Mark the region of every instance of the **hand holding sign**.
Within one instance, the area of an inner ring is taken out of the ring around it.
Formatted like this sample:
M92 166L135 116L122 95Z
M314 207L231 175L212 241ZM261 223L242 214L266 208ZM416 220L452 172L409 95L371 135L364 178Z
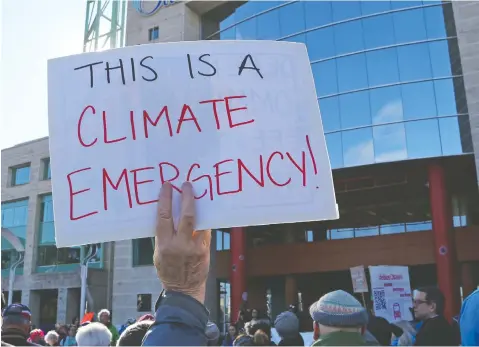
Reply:
M154 261L157 272L165 290L170 290L189 295L203 304L205 296L205 287L209 269L210 259L210 251L211 231L195 231L195 200L191 183L187 182L182 185L181 208L181 213L178 230L174 229L172 210L172 200L173 190L171 184L167 182L161 188L158 205L158 218L156 230Z

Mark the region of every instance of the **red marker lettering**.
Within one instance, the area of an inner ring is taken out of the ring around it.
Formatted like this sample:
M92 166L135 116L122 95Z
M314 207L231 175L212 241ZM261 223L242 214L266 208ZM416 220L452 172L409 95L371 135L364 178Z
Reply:
M89 105L85 107L80 116L79 120L77 124L77 133L78 139L80 143L83 147L90 147L94 145L97 141L99 139L95 138L93 141L88 144L86 144L83 140L81 132L81 127L84 115L88 109L91 109L94 116L96 113L96 111L94 107L90 105Z
M98 213L98 211L96 211L81 215L77 217L74 217L73 208L73 199L74 195L76 195L92 190L89 188L74 192L73 189L72 185L71 176L78 173L89 170L91 170L91 167L87 167L89 168L84 168L70 173L67 175L67 179L69 186L69 194L70 220L75 221Z

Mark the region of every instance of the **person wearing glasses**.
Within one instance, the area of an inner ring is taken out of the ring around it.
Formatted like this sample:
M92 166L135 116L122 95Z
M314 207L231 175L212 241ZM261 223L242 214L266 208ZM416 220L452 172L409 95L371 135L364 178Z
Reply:
M415 346L449 346L458 345L452 327L443 315L445 302L444 294L436 287L426 287L414 290L414 298L413 302L414 306L414 315L416 319L422 321L423 323L416 336Z

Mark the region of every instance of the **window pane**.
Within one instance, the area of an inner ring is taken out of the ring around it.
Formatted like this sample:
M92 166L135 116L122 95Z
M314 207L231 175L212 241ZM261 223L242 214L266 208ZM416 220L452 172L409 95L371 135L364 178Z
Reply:
M282 4L284 4L284 1L256 1L255 3L256 9L255 14L265 11L266 11L274 7L276 7Z
M367 61L367 66L369 86L375 86L396 83L399 81L398 64L398 60L396 50L396 48L390 48L392 49L387 49L376 51L366 53Z
M432 157L439 156L441 155L441 147L439 133L438 123L437 119L432 119L430 120L412 121L406 123L406 133L408 156L409 159Z
M233 27L231 28L221 32L220 35L220 39L223 40L235 40L236 38L236 27Z
M261 10L260 7L262 5L258 5L258 2L254 1L252 1L244 4L236 9L235 12L236 21L238 22L242 20L250 17L256 14Z
M343 129L350 128L354 128L367 125L371 125L371 121L370 104L368 91L359 92L344 94L339 97L341 125Z
M354 238L354 229L332 229L331 231L330 229L331 238L332 240L339 239L343 239Z
M365 54L358 54L337 59L337 73L339 92L343 92L348 91L365 88L368 86L367 74L366 61Z
M391 10L391 2L389 1L361 1L361 7L362 15L366 15L384 12L387 11Z
M298 35L292 36L287 38L281 41L294 42L306 43L306 35L304 34L300 34Z
M284 6L279 9L280 20L281 26L281 36L285 36L297 33L305 30L304 4L303 2L296 2L289 5Z
M54 220L53 209L53 203L51 198L52 196L51 195L47 195L47 196L42 197L42 211L41 222L51 222Z
M372 120L372 124L380 124L403 120L403 107L400 86L393 86L391 87L387 87L370 90L370 97Z
M57 250L57 263L60 264L76 264L80 262L80 248L60 248L58 249Z
M55 245L55 233L54 222L42 222L39 227L40 237L39 244L42 245L48 244L53 245Z
M392 2L391 0L392 9L398 9L414 7L423 5L421 1L397 1L393 0Z
M407 120L424 118L435 117L437 114L433 84L432 82L423 82L419 83L413 83L402 86L404 118Z
M133 239L133 251L134 255L133 260L133 266L146 265L153 265L153 238L147 237L149 238Z
M397 48L399 65L399 71L401 82L426 79L430 79L432 76L431 65L428 46L427 44L416 44L399 47Z
M16 226L23 226L27 225L27 212L28 206L19 206L14 209L14 221L13 225Z
M357 228L354 231L354 236L357 237L366 237L375 236L379 235L379 228L376 226L371 226L373 227Z
M338 88L336 66L336 60L333 59L328 61L312 64L312 70L318 96L324 96L338 93Z
M230 233L228 232L224 232L224 241L223 239L224 245L223 244L224 250L229 250L230 248Z
M224 20L219 23L220 30L223 30L233 25L234 24L236 24L236 20L235 13L232 14L224 19Z
M332 26L327 28L321 29L306 33L308 53L311 61L313 61L331 57L335 56L335 51L333 30Z
M247 21L240 24L236 27L236 39L239 40L251 40L256 39L257 29L257 19L256 17L252 19Z
M442 6L435 6L424 9L426 23L427 35L429 39L442 38L447 37L444 18L443 10Z
M333 21L335 22L347 19L355 18L361 16L361 11L360 2L356 1L332 1L332 5Z
M339 112L339 102L338 97L331 97L327 98L319 99L319 103L321 114L323 124L324 132L329 132L338 130L341 128Z
M43 266L52 265L56 263L57 261L57 249L54 245L50 245L48 246L44 246L38 247L38 251L37 266Z
M223 249L223 232L219 230L217 230L216 233L216 250L218 251Z
M332 13L331 2L321 1L305 1L304 4L305 10L305 14L306 28L311 28L328 24L332 22Z
M440 135L443 155L454 155L463 153L460 134L460 130L457 116L449 118L443 118L439 119Z
M365 48L369 49L374 48L391 45L395 43L394 38L394 32L393 19L392 15L382 15L377 17L367 18L362 20L363 24L364 36L365 44ZM376 3L375 1L362 1L361 4L369 4Z
M374 154L372 134L372 128L363 128L365 129L360 129L342 132L344 165L346 167L351 166L355 166L359 165L370 164L374 162Z
M451 79L447 79L443 80L437 80L433 82L435 91L438 116L457 115L456 101L454 89L453 80Z
M2 208L2 224L1 226L6 228L13 227L14 225L14 220L15 212L14 214L15 209L13 208Z
M418 41L427 39L426 30L424 22L424 18L423 9L416 9L414 10L406 11L395 13L393 14L396 42L399 43L404 43ZM393 6L397 3L404 3L401 1L392 1Z
M259 16L257 21L258 39L274 40L279 38L281 36L280 31L279 10L273 10Z
M349 22L343 23L334 26L334 40L336 47L336 54L339 55L343 54L356 52L364 50L363 33L361 21L353 21Z
M430 56L431 60L432 70L433 77L447 77L452 75L451 71L451 67L449 51L448 46L448 41L444 40L445 41L441 41L433 42L429 43Z
M51 179L51 173L50 162L50 158L48 158L43 160L43 179L46 180Z
M24 166L26 167L22 167L13 169L13 176L14 174L13 181L13 185L19 185L28 183L30 179L30 166Z
M375 158L376 162L387 162L407 159L407 151L405 129L404 123L399 123L390 125L376 126L373 128L374 148Z
M325 135L328 152L331 165L331 168L334 169L343 167L343 159L342 148L341 133L337 133L327 134Z
M405 232L405 224L404 224L400 223L402 224L397 224L381 225L380 227L380 231L381 235L383 235L401 233Z
M421 231L432 230L432 223L427 221L425 222L414 222L408 223L406 224L406 228L407 232L412 232Z

